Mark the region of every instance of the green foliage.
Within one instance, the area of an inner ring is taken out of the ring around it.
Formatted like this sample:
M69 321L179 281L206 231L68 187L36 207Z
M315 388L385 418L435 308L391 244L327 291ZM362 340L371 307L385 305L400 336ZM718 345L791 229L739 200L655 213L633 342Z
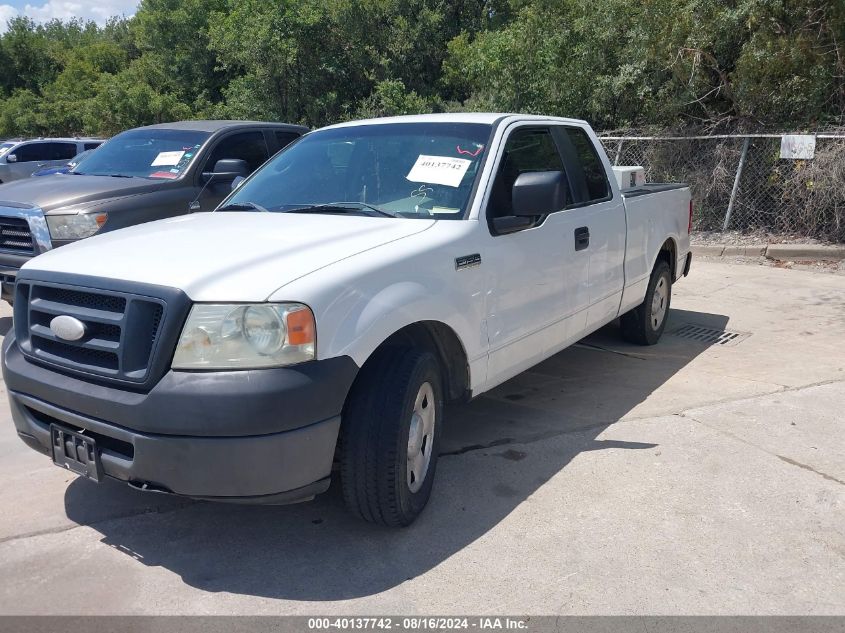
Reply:
M84 114L85 130L97 130L99 134L112 135L122 130L143 125L192 118L192 111L190 106L180 101L175 95L165 92L160 92L147 81L143 63L133 63L129 67L114 75L106 73L100 76L94 89L94 94L84 105Z
M503 28L464 34L452 40L444 72L446 81L468 95L470 107L481 109L534 111L585 117L601 128L648 124L673 125L682 122L712 126L731 123L767 127L813 125L842 115L845 110L845 48L845 4L820 0L696 0L631 2L625 0L525 2Z
M370 118L401 115L426 113L432 111L432 103L415 92L406 90L404 83L400 80L385 80L376 85L371 95L367 97L362 101L354 114L354 118Z
M124 128L167 120L196 117L269 119L320 125L347 118L462 109L545 113L584 118L601 128L655 124L665 126L792 128L824 124L845 115L845 4L838 0L591 0L143 0L132 19L113 19L104 27L78 20L37 24L26 18L12 19L0 40L0 136L63 134L112 134Z

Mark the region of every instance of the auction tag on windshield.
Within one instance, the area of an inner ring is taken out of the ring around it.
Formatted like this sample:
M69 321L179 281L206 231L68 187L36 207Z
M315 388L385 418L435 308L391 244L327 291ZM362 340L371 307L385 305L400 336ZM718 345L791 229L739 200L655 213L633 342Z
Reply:
M420 155L410 171L406 177L409 181L432 184L439 184L457 188L472 162L471 160L453 157Z
M158 154L151 164L151 166L172 166L178 164L185 152L183 151L169 151L167 152L162 152Z

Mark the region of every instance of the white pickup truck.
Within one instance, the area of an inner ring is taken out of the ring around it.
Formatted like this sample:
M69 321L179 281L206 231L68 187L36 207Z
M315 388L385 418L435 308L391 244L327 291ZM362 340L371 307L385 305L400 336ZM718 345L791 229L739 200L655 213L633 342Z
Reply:
M22 440L63 467L96 481L109 477L142 489L212 500L275 504L304 500L326 490L335 464L347 505L364 519L392 526L409 525L426 505L434 479L445 401L474 398L621 316L622 335L635 343L655 344L665 327L673 282L689 272L690 193L685 185L647 185L621 190L594 133L584 121L538 116L486 114L442 114L348 122L309 133L282 151L235 189L216 211L163 220L95 237L37 257L21 268L15 288L14 328L3 344L3 370L15 425Z

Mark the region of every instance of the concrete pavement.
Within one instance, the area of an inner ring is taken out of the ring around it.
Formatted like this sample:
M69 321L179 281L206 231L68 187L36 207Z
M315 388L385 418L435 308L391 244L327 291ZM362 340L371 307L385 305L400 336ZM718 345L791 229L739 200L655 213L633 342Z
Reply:
M482 614L845 614L845 276L727 263L697 262L691 275L676 286L668 333L692 324L740 334L726 346L669 334L654 348L624 345L613 325L469 404L451 407L432 502L413 527L397 532L366 525L347 516L336 488L313 502L289 507L243 507L193 502L77 480L27 448L15 437L3 391L0 411L0 613L391 614L423 613ZM0 331L11 324L3 315Z

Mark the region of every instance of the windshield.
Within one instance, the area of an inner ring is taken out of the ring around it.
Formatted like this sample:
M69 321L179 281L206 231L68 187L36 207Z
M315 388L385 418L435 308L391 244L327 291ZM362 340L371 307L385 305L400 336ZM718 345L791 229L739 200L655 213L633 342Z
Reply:
M3 143L1 144L0 145L0 157L4 156L11 148L15 146L15 143Z
M209 133L191 130L147 129L128 130L117 135L83 158L72 173L90 175L119 176L127 176L157 179L173 179L179 177L188 167L205 140L209 137Z
M408 217L434 217L438 219L459 219L463 217L492 127L485 124L426 123L397 123L354 126L323 130L307 135L276 156L233 193L223 206L251 203L270 211L304 210L334 212L343 202L363 213L376 207L387 214ZM315 210L318 205L334 205Z
M74 156L68 163L67 166L73 167L79 164L82 160L84 158L95 150L86 150Z

